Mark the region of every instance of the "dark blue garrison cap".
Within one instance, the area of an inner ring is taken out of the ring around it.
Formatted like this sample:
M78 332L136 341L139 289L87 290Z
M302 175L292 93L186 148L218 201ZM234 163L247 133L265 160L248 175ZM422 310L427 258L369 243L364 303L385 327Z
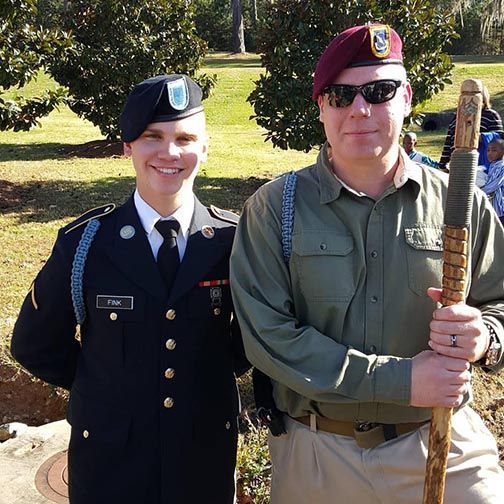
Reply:
M143 81L134 87L127 100L119 120L122 141L131 142L138 138L150 123L175 121L203 111L201 89L189 76L178 74L156 76Z

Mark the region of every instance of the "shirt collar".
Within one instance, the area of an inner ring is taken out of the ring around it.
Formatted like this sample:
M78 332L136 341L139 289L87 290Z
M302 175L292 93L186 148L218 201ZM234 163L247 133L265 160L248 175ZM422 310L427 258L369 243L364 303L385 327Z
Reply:
M417 163L412 161L406 152L402 147L399 147L399 165L394 176L394 184L397 189L403 187L410 179L420 187L422 183L422 172L423 168Z
M363 195L356 191L345 183L334 174L327 150L328 145L327 141L322 147L317 158L317 166L320 177L320 204L326 204L340 197L342 187L358 195ZM410 179L420 187L422 178L421 167L410 159L402 147L399 147L399 163L393 179L394 185L396 189L401 189Z
M155 223L160 219L164 220L175 219L180 223L180 232L186 239L189 232L189 228L191 223L195 204L194 197L188 198L174 213L167 217L163 217L144 200L143 200L136 188L134 195L134 201L136 209L143 227L148 236L152 233Z
M338 198L341 192L342 186L343 188L342 182L339 178L335 176L332 167L328 154L328 143L325 142L320 151L317 158L317 166L320 178L320 204L326 204Z

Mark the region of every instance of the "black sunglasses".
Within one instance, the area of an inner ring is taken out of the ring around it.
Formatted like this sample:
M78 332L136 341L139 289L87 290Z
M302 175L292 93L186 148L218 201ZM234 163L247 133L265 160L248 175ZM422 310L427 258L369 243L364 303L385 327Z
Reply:
M369 82L359 86L340 84L333 84L325 88L323 93L328 95L329 104L333 107L340 108L349 106L353 101L356 95L360 93L368 103L373 104L383 103L393 99L398 88L402 85L402 81L386 79Z

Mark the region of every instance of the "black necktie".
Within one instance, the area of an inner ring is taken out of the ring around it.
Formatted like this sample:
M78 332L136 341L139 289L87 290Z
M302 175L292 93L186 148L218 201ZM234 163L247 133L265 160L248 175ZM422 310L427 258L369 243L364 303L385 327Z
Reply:
M162 236L164 240L159 249L157 259L157 263L168 290L169 293L170 291L180 263L179 253L176 239L180 226L179 222L176 220L158 220L155 225L155 227Z

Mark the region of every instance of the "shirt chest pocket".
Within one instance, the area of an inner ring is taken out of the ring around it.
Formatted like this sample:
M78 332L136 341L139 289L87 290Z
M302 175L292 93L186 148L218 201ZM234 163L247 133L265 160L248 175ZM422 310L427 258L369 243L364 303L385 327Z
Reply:
M138 351L139 345L133 340L142 338L141 330L145 321L145 297L131 290L125 291L105 291L89 288L86 293L86 319L82 333L82 341L83 351L91 353L94 359L104 363L108 366L123 367L127 359L127 355Z
M442 281L443 253L443 227L416 226L404 229L406 246L406 252L408 267L408 281L410 289L418 295L426 295L427 287L441 287Z
M350 301L355 292L356 286L354 267L354 242L351 236L338 234L330 230L318 231L320 230L308 231L304 230L301 234L293 234L292 245L292 265L298 275L293 275L293 282L299 282L299 287L305 296L321 301L339 302L346 302Z

